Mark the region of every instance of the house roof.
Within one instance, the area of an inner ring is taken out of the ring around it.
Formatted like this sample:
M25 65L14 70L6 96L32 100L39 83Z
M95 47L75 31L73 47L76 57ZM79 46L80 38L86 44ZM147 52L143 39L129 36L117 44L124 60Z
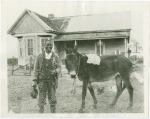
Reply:
M45 32L65 34L84 32L99 31L107 31L118 30L131 29L131 13L129 12L122 12L114 13L100 14L92 15L78 16L60 17L54 17L50 19L47 17L45 17L35 12L29 11L31 10L26 9L17 20L13 25L8 31L8 34L11 34L13 30L21 20L26 13L28 13L38 21L41 25L45 27L46 31Z
M67 25L65 30L59 35L55 37L55 41L60 41L73 40L90 39L97 39L101 37L102 38L120 37L128 37L130 36L131 24L131 13L129 12L122 12L118 13L114 13L102 14L92 15L78 16L66 17L70 19L68 22L69 22Z
M86 31L90 31L107 30L112 30L127 29L131 29L131 17L130 12L123 12L119 13L110 13L104 14L92 15L82 16L72 17L68 26L66 30L66 32L73 32Z
M117 12L119 13L114 13L100 14L92 15L78 16L74 16L58 18L53 18L54 23L58 24L57 23L56 21L59 19L59 22L63 23L65 23L60 25L65 26L65 29L59 31L57 28L58 33L59 32L69 33L78 32L100 31L117 30L131 29L131 13L129 12ZM63 20L65 21L66 19L66 22L63 22Z
M26 8L23 12L18 18L8 31L7 33L9 34L13 34L13 31L15 28L21 21L26 14L28 14L32 17L46 29L44 30L55 31L53 28L53 26L49 21L49 19L35 12L33 12L27 9Z

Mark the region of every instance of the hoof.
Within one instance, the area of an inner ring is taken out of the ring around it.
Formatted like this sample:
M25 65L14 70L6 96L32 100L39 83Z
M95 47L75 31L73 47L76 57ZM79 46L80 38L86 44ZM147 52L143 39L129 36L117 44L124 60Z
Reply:
M129 106L128 105L127 110L131 110L133 108Z
M79 109L78 111L79 113L83 113L83 109Z
M129 104L130 105L126 108L128 109L131 109L133 107L133 103Z
M110 104L109 107L109 108L113 108L114 106L114 104Z
M127 108L127 110L133 109L131 108L133 107L129 105Z
M97 109L97 105L93 105L93 109Z

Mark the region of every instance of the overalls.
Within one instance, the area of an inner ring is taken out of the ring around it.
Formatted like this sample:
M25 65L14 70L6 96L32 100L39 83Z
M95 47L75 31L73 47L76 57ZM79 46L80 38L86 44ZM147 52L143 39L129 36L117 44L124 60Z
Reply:
M56 94L55 85L55 79L54 75L52 75L50 71L53 70L54 70L53 63L52 64L52 59L47 59L43 58L43 62L40 75L39 76L39 80L40 78L38 85L39 94L38 101L38 105L40 106L44 106L46 103L46 93L48 93L48 100L50 105L52 106L56 104L57 103L56 98L55 92Z

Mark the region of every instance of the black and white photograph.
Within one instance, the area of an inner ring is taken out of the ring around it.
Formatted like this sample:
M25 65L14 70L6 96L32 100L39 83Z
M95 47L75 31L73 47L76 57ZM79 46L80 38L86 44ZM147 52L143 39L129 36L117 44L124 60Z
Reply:
M119 2L85 1L1 1L2 13L2 25L1 32L2 36L1 53L1 65L2 67L1 72L2 76L1 81L2 88L1 92L2 96L2 116L13 117L30 115L40 117L80 117L97 117L122 118L126 117L131 118L144 118L148 117L148 99L149 95L148 91L149 81L148 83L149 55L149 2Z

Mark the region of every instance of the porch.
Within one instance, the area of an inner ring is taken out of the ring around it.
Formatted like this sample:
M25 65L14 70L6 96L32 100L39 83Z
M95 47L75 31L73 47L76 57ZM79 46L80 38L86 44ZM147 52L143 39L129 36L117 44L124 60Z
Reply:
M78 48L78 52L82 54L96 54L100 56L104 55L123 54L126 56L127 56L127 42L128 42L126 38L115 38L113 39L102 39L98 40L100 39L84 40L79 40L63 41L54 41L54 50L59 56L61 60L65 59L66 54L65 53L65 47L69 48L73 48L76 44Z

